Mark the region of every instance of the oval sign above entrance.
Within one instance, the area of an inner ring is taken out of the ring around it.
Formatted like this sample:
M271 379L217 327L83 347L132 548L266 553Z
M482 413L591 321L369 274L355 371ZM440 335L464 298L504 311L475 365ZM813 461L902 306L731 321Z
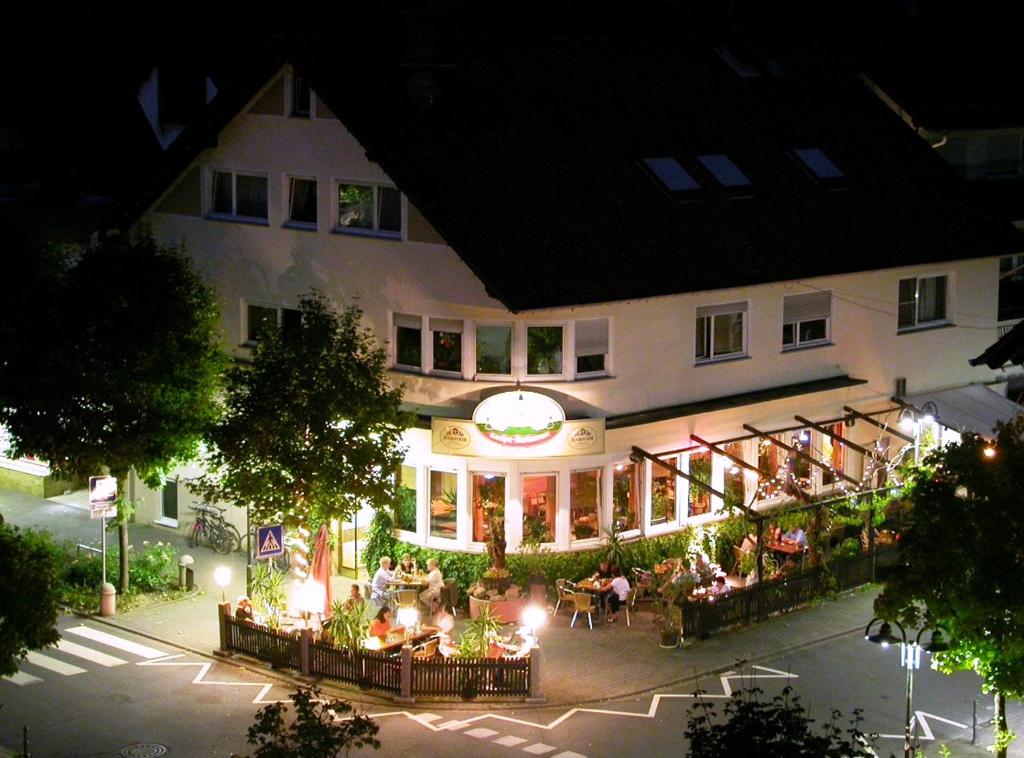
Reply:
M522 447L539 444L556 436L565 421L565 413L561 406L551 398L536 392L516 390L492 395L481 402L474 411L472 420L482 434L492 441L505 446Z

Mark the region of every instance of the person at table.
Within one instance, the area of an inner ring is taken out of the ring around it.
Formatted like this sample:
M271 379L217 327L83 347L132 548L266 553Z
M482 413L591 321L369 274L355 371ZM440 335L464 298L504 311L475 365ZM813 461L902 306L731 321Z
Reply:
M371 585L371 601L378 605L382 606L388 599L388 582L393 581L393 574L390 569L391 565L391 558L387 556L380 557L379 568L373 578Z
M350 587L350 593L344 605L346 611L352 611L363 604L363 597L360 588L358 584L353 583Z
M601 560L598 565L598 568L594 576L595 584L601 582L610 581L613 577L609 563L607 560Z
M730 588L726 580L726 576L723 572L719 572L715 577L714 582L710 589L711 594L717 596L722 596L728 594Z
M780 542L782 537L782 530L773 522L769 522L765 531L765 538L767 543Z
M383 636L395 631L400 631L403 627L392 627L392 610L385 604L378 612L370 625L370 632L371 636Z
M796 525L783 535L782 540L784 544L798 545L803 548L808 548L808 543L806 535L804 531L799 525Z
M396 573L403 575L415 575L417 571L417 566L415 560L407 553L402 556L398 569Z
M608 596L608 600L610 611L607 619L608 623L614 623L617 619L621 605L627 602L630 589L629 581L623 576L621 571L617 565L611 568L613 576L610 585L610 590Z
M236 601L237 607L235 613L235 619L251 623L255 623L254 612L249 597L245 595L240 595Z
M425 607L429 609L433 609L433 603L439 601L442 592L444 588L444 578L438 566L438 562L436 558L431 558L427 560L427 588L420 593L419 598L420 603Z

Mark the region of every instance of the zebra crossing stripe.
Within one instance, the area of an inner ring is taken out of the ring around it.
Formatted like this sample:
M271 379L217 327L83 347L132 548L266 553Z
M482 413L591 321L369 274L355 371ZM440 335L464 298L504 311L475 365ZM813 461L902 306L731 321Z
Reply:
M57 673L66 676L68 676L86 673L87 670L54 658L49 657L33 651L29 651L26 658L27 662L31 664Z
M110 667L127 664L128 661L93 649L61 638L56 649L68 654L106 667Z
M499 733L496 730L480 727L465 731L464 734L480 739L489 738Z
M508 747L512 747L527 742L526 739L514 736L506 736L492 741L496 744Z
M143 658L152 659L165 657L167 654L159 650L82 625L65 630L68 633L87 638L105 645L128 652Z
M24 672L19 671L12 675L3 677L3 681L8 681L19 686L24 686L38 683L44 681L40 678Z

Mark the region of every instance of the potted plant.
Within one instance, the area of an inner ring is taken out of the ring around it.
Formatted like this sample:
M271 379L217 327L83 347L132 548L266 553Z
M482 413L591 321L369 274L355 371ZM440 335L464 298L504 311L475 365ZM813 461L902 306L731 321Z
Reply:
M662 610L659 646L664 649L671 649L679 646L682 633L682 608L679 602L683 596L683 592L689 592L693 582L688 583L684 582L678 585L670 585L666 587L662 597Z
M484 510L487 541L487 550L491 566L483 573L482 582L488 588L504 594L510 584L510 575L507 568L504 511L504 479L495 479L494 481L482 483L479 488L479 505Z
M370 622L366 615L365 604L360 602L349 607L345 601L337 600L332 604L332 617L324 623L325 631L334 645L352 650L358 649L364 640L369 636Z
M254 567L251 594L251 600L256 615L268 626L276 631L280 626L280 617L285 607L286 599L283 584L284 574L276 570L272 564L257 563Z

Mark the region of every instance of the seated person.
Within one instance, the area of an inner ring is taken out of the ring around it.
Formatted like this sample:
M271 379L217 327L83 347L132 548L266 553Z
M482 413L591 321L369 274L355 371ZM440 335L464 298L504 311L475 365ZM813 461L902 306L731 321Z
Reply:
M799 526L795 526L783 535L782 540L783 543L799 545L803 548L808 548L808 543L806 535L803 529Z
M610 580L612 577L611 569L607 560L601 560L598 565L598 569L592 577L595 582L599 580Z
M719 596L728 594L730 588L726 580L726 575L720 571L715 577L714 582L710 589L711 594Z
M392 610L386 605L381 607L374 619L370 625L370 634L373 636L383 636L393 632L402 630L402 627L392 627L391 623L392 619Z
M407 575L414 575L417 570L416 562L411 556L411 555L407 553L402 556L402 558L396 573Z
M240 595L236 602L237 606L234 617L238 620L246 621L250 623L255 623L254 614L251 602L248 596L244 595Z
M439 601L445 586L443 576L438 567L438 562L436 558L431 558L427 560L427 588L420 593L419 600L426 608L432 609L433 603Z
M378 605L383 605L388 599L388 582L393 580L393 574L390 569L391 563L391 558L387 556L380 557L379 568L373 578L371 586L371 601Z
M621 605L627 601L630 589L629 582L621 573L618 567L616 566L612 568L613 577L611 581L610 590L608 597L608 601L610 608L610 612L607 618L608 623L612 623L617 620L618 615Z
M363 604L363 597L360 588L358 584L353 583L350 587L350 593L344 605L346 611L351 611Z
M696 557L695 569L701 586L708 586L713 582L715 574L715 570L712 566L709 558L706 553L701 553Z

